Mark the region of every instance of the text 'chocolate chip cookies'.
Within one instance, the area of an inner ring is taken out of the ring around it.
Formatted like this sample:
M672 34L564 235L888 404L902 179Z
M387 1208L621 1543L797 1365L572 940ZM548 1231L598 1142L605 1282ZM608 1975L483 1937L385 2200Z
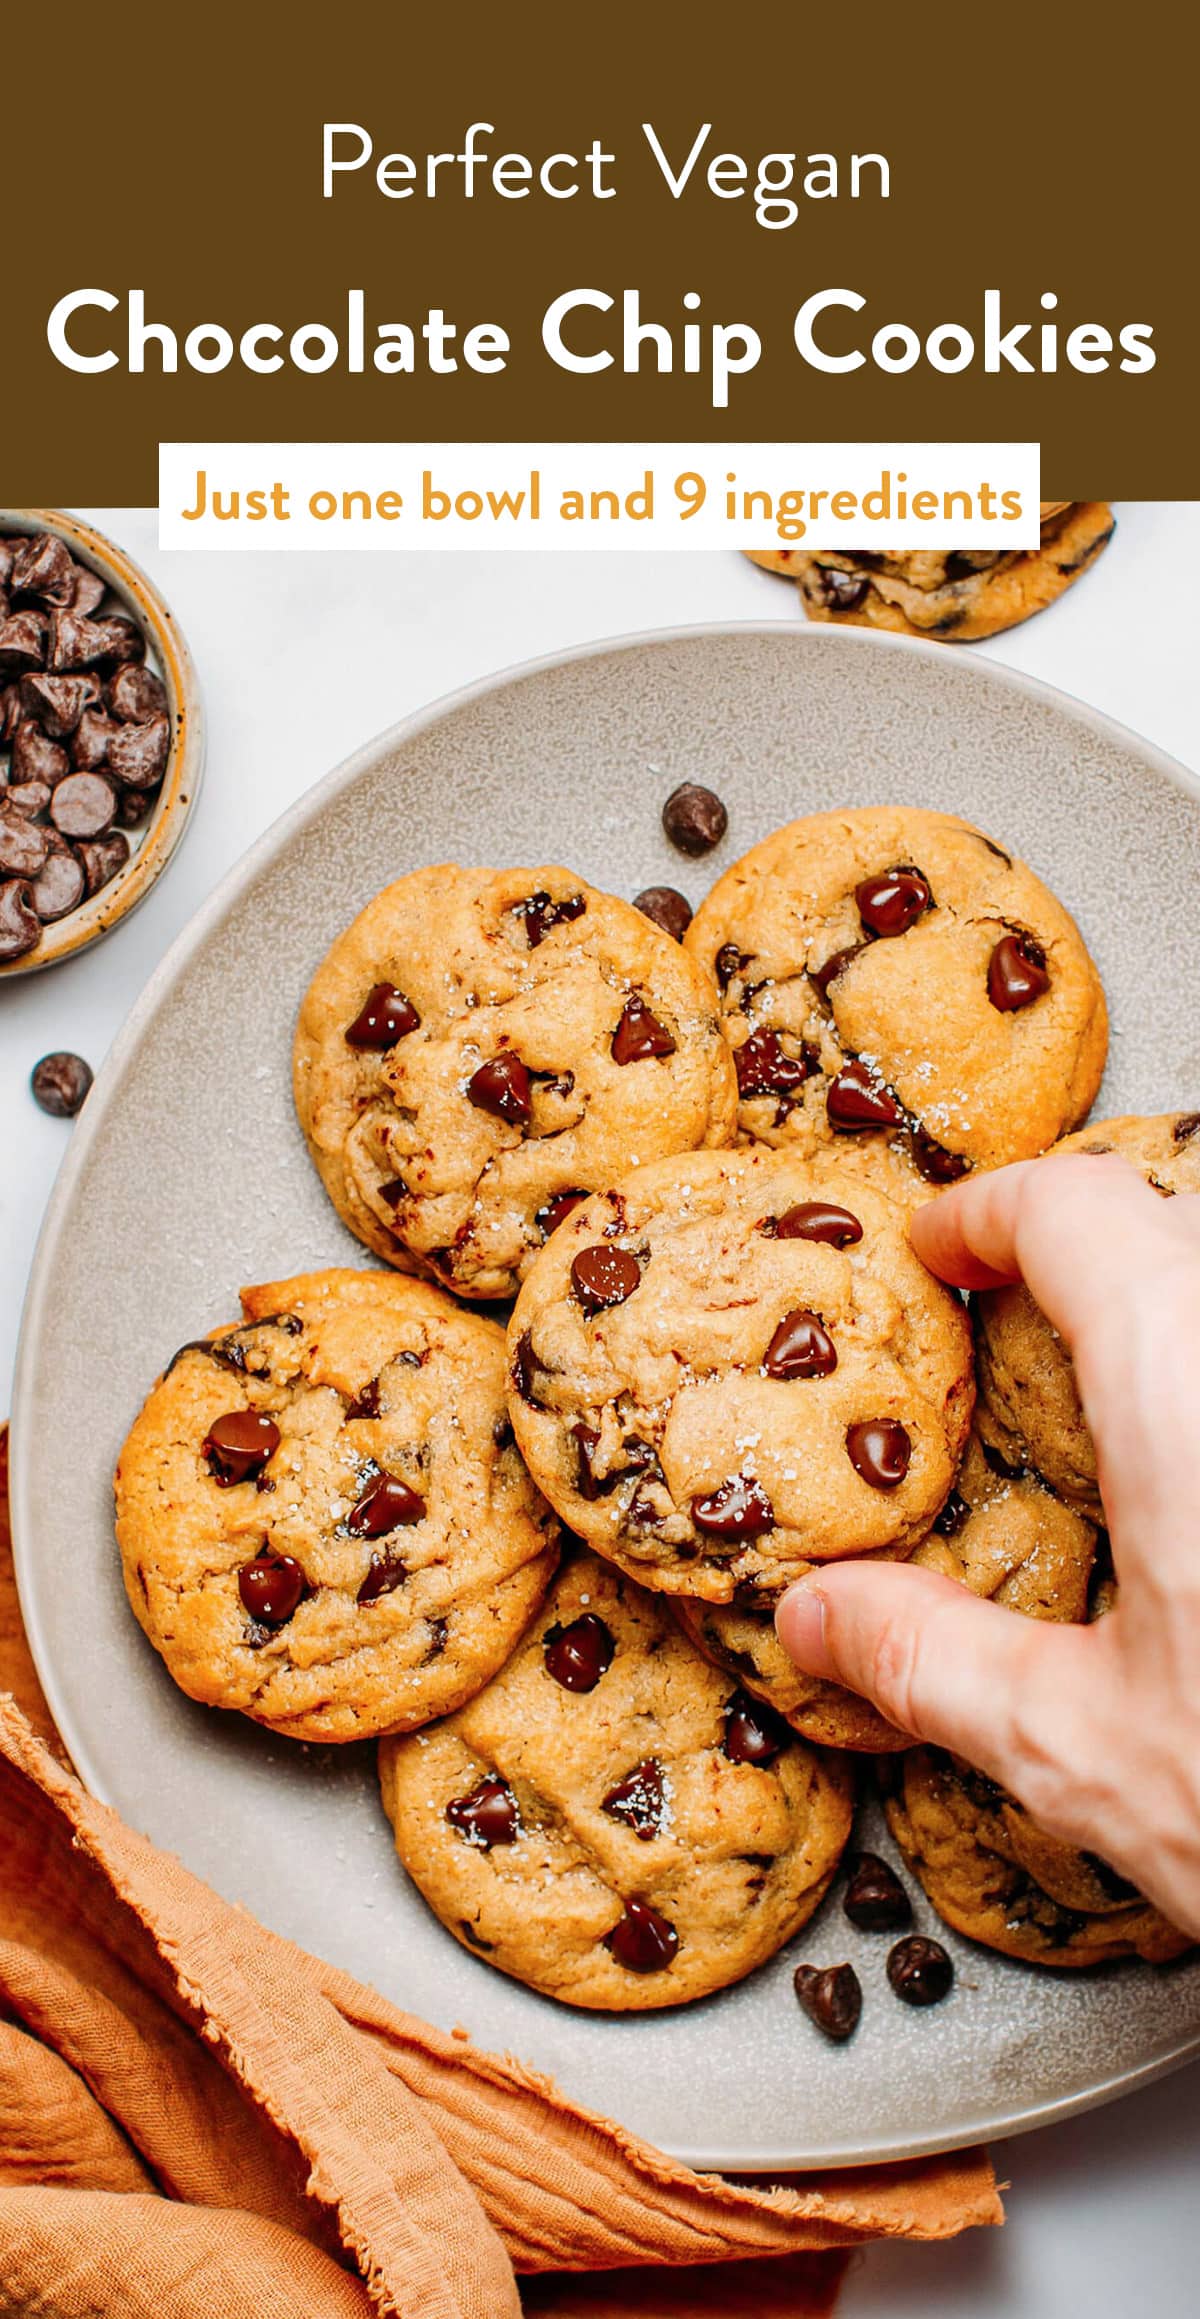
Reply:
M660 1600L584 1552L568 1562L519 1651L472 1703L432 1731L384 1743L380 1751L381 1789L401 1860L429 1904L455 1937L493 1965L551 1996L580 2007L624 2012L669 2006L706 1995L760 1966L809 1919L828 1887L849 1834L853 1789L838 1760L820 1757L691 1650Z
M459 1310L435 1287L381 1273L333 1270L243 1291L244 1322L182 1349L151 1393L122 1451L116 1476L117 1532L131 1607L182 1690L208 1704L237 1709L278 1732L308 1740L350 1740L414 1727L455 1708L487 1682L516 1643L556 1567L558 1527L516 1453L503 1407L504 1339L495 1322Z
M903 1212L865 1183L762 1147L658 1162L575 1209L533 1265L510 1320L510 1410L518 1442L534 1477L569 1526L651 1588L727 1602L746 1587L777 1593L811 1562L890 1548L906 1552L925 1534L948 1494L970 1419L973 1394L969 1329L960 1302L926 1272L909 1245Z
M987 837L955 817L916 809L871 808L812 816L774 833L725 873L691 922L685 945L716 978L739 1083L741 1129L750 1137L808 1154L840 1141L900 1199L938 1188L969 1170L1036 1155L1085 1115L1099 1087L1107 1048L1107 1014L1100 980L1074 922L1034 873Z
M467 1298L511 1296L537 1250L574 1199L665 1153L727 1143L734 1130L736 1087L709 977L681 947L632 905L600 893L560 867L494 872L444 866L412 872L376 897L332 947L303 1001L295 1045L294 1074L298 1114L313 1157L342 1220L378 1255L403 1269L425 1268Z

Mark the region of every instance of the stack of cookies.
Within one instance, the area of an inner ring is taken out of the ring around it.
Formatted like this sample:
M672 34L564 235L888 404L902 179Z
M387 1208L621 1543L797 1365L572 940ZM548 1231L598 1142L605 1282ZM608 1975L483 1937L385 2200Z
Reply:
M636 908L562 870L419 870L385 889L336 941L303 999L294 1049L298 1118L334 1208L388 1270L331 1269L244 1291L242 1318L183 1348L149 1395L117 1467L117 1530L132 1609L183 1690L296 1739L379 1738L382 1793L402 1864L451 1934L494 1966L567 2003L615 2012L682 2003L739 1979L793 1938L828 1891L851 1832L857 1761L888 1763L892 1830L937 1910L961 1931L1051 1964L1177 1952L1180 1939L1102 1863L1064 1852L966 1767L932 1756L843 1689L799 1675L775 1638L773 1609L787 1584L834 1557L911 1557L1025 1616L1080 1621L1098 1606L1095 1466L1065 1353L1023 1291L980 1300L978 1370L966 1306L923 1269L907 1237L911 1207L966 1172L1041 1153L1084 1119L1103 1074L1107 1032L1101 981L1069 913L1005 848L950 816L882 808L816 816L776 833L725 873L680 942ZM1120 1123L1073 1140L1124 1148L1166 1192L1200 1180L1198 1120Z

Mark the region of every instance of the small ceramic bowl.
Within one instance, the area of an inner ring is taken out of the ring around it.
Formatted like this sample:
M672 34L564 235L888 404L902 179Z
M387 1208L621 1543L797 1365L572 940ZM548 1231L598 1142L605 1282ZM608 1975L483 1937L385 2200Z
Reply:
M75 558L103 579L120 609L135 617L147 640L147 662L163 678L171 727L171 743L165 773L149 819L141 829L130 832L131 857L111 881L67 915L45 927L34 949L0 967L0 978L36 972L71 957L106 934L143 899L168 862L184 834L201 780L204 756L204 722L198 683L189 649L169 607L149 578L118 546L95 529L59 509L0 509L0 535L51 533L61 538Z

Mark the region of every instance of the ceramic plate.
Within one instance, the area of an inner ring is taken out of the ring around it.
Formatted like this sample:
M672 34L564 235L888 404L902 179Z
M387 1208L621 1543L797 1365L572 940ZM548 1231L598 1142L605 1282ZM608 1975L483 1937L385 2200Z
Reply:
M292 1113L288 1063L296 1003L330 940L389 877L424 862L567 862L595 882L631 894L652 881L679 884L697 901L725 863L791 816L823 808L890 801L960 811L1029 860L1075 911L1101 968L1113 1010L1112 1060L1098 1115L1200 1104L1200 1017L1194 1003L1194 897L1200 882L1200 802L1188 776L1138 739L1032 681L947 648L776 623L655 635L600 646L486 681L375 739L268 833L180 939L142 997L80 1117L42 1236L27 1305L16 1400L14 1513L22 1605L45 1688L76 1763L92 1788L231 1899L416 2013L535 2063L569 2092L695 2164L755 2170L881 2160L1012 2131L1114 2095L1200 2049L1200 1962L1160 1974L1138 1966L1056 1979L945 1936L958 1965L954 1996L934 2012L905 2011L886 1989L886 1939L854 1934L834 1901L780 1958L735 1989L678 2012L610 2018L569 2011L500 1976L445 1935L398 1869L375 1791L370 1750L294 1745L181 1697L127 1610L111 1533L110 1471L143 1394L175 1346L236 1313L238 1284L365 1257L336 1221L310 1165ZM827 1963L851 1955L865 1984L864 2022L851 2046L828 2047L798 2012L789 1981L798 1955ZM668 850L658 822L662 799L682 777L708 782L728 801L729 836L714 859L690 865Z

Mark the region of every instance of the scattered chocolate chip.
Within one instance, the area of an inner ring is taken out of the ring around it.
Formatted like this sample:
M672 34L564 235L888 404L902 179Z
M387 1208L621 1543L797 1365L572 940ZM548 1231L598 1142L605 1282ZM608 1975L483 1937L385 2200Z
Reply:
M830 986L868 945L861 943L856 943L835 951L819 968L807 969L809 978L824 999L828 1000Z
M654 1758L647 1758L623 1777L602 1799L601 1809L610 1817L631 1828L640 1841L650 1841L662 1831L665 1797L662 1767Z
M594 1613L586 1612L565 1626L553 1625L543 1637L546 1671L563 1689L576 1694L591 1693L612 1663L616 1648L615 1639L605 1622Z
M242 1566L238 1576L238 1587L242 1604L251 1618L267 1628L279 1627L291 1619L306 1591L305 1574L299 1562L287 1555L268 1554L256 1558Z
M84 871L86 892L88 899L111 881L130 859L130 848L127 838L119 831L91 840L84 840L77 845L76 852Z
M782 1319L773 1334L763 1359L763 1370L769 1378L781 1381L822 1377L831 1373L837 1366L838 1357L833 1341L818 1316L805 1308L795 1308Z
M76 772L59 781L54 790L50 808L50 819L61 834L69 839L88 840L99 837L111 827L116 807L116 790L103 774Z
M568 1189L555 1193L545 1205L536 1211L534 1220L541 1231L544 1239L550 1236L578 1204L588 1196L584 1190Z
M952 1960L941 1943L923 1936L911 1935L895 1943L887 1959L887 1976L893 1991L906 2004L916 2007L928 2006L943 2000L950 1991L954 1976Z
M346 1044L359 1050L379 1052L388 1051L419 1026L420 1018L410 999L390 982L379 982L369 993L358 1015L344 1032Z
M81 863L64 844L48 853L46 861L31 887L32 903L39 919L45 924L52 923L65 916L81 902L85 894L85 879Z
M670 1966L679 1950L679 1936L670 1921L650 1904L634 1899L626 1902L623 1916L605 1938L604 1944L617 1962L630 1971L645 1973L663 1970Z
M842 1068L829 1084L827 1095L827 1115L834 1128L849 1131L903 1125L906 1115L894 1093L867 1063L859 1057Z
M8 963L22 956L34 947L40 937L41 923L34 909L31 887L27 881L12 878L0 884L0 963Z
M891 938L903 934L933 905L929 883L920 872L910 867L895 868L860 882L855 889L855 899L863 924L878 938Z
M889 1864L875 1853L863 1851L854 1864L843 1898L843 1911L852 1924L864 1931L898 1931L912 1922L912 1907L909 1895Z
M705 1534L730 1543L752 1540L771 1528L775 1519L772 1503L758 1481L745 1475L735 1475L720 1484L713 1492L694 1496L691 1502L691 1515L695 1526Z
M858 1422L848 1427L846 1435L847 1452L856 1471L865 1482L875 1489L892 1489L902 1482L908 1470L911 1456L911 1439L905 1427L896 1420L881 1419Z
M685 782L677 787L668 798L662 810L662 824L669 841L680 851L693 858L703 855L720 842L727 829L728 816L723 802L712 790L692 782Z
M741 1688L730 1696L725 1709L725 1724L722 1751L730 1762L765 1767L773 1763L793 1737L790 1728L777 1712Z
M416 1524L424 1518L427 1510L425 1499L401 1479L385 1472L379 1472L370 1482L346 1517L345 1528L348 1534L358 1538L374 1539L387 1534L399 1527Z
M675 940L681 942L693 918L693 910L686 897L677 890L663 884L645 888L635 897L633 906Z
M36 783L43 784L51 791L71 770L71 761L67 751L58 741L48 737L38 724L26 718L17 725L11 747L10 781L15 785Z
M924 1180L943 1185L958 1181L971 1170L971 1162L968 1157L950 1151L938 1143L919 1125L914 1124L911 1133L911 1151L914 1164Z
M508 1783L498 1776L487 1776L469 1794L451 1801L445 1812L446 1821L468 1842L477 1848L485 1850L513 1844L522 1832L516 1799Z
M514 914L523 917L528 941L531 948L539 946L549 931L561 923L574 921L584 914L586 907L585 897L579 894L555 901L545 890L539 890L514 906Z
M590 1316L623 1303L636 1291L642 1277L637 1258L630 1252L607 1242L599 1242L584 1248L575 1257L571 1266L571 1280L575 1297L585 1313Z
M27 820L22 815L0 810L0 878L26 880L35 878L45 863L49 849L45 831Z
M952 1489L932 1524L933 1533L950 1538L956 1535L969 1517L971 1509L957 1491Z
M785 1051L779 1033L767 1026L751 1032L744 1042L733 1051L740 1096L746 1100L765 1094L783 1098L791 1097L818 1069L817 1052L807 1043L802 1043L799 1056L790 1055Z
M794 1968L793 1986L800 2005L814 2024L831 2042L840 2043L849 2039L858 2025L862 2009L862 1989L854 1968L848 1962L822 1969L803 1963Z
M281 1438L278 1426L268 1417L249 1408L229 1412L215 1420L201 1446L201 1453L206 1457L218 1486L229 1487L255 1477L260 1473L278 1446Z
M721 946L714 958L714 971L720 989L724 992L733 978L749 963L749 954L742 953L736 943L730 942Z
M127 723L118 726L109 739L106 771L121 787L144 790L160 784L166 766L170 743L170 725L164 713L144 723ZM129 673L143 674L141 669Z
M69 1051L55 1051L41 1058L31 1073L31 1089L35 1100L41 1109L52 1116L63 1118L74 1117L80 1109L93 1083L93 1071L83 1058Z
M121 722L140 724L162 717L166 709L166 692L161 678L143 664L129 663L118 668L107 686L108 705L113 716Z
M622 1067L644 1059L668 1057L676 1052L676 1041L670 1032L652 1012L641 997L635 994L627 1000L613 1036L610 1050L614 1061Z
M989 960L987 983L989 998L993 1007L1002 1012L1018 1011L1033 1003L1048 991L1050 983L1045 954L1032 936L1007 934L998 941Z
M765 1232L770 1224L768 1236L783 1239L800 1238L841 1248L861 1242L863 1235L862 1223L848 1210L832 1203L817 1201L798 1202L775 1218L764 1219L759 1229Z
M516 1052L505 1049L479 1066L467 1083L466 1094L471 1104L510 1124L524 1125L530 1120L532 1107L530 1073Z

